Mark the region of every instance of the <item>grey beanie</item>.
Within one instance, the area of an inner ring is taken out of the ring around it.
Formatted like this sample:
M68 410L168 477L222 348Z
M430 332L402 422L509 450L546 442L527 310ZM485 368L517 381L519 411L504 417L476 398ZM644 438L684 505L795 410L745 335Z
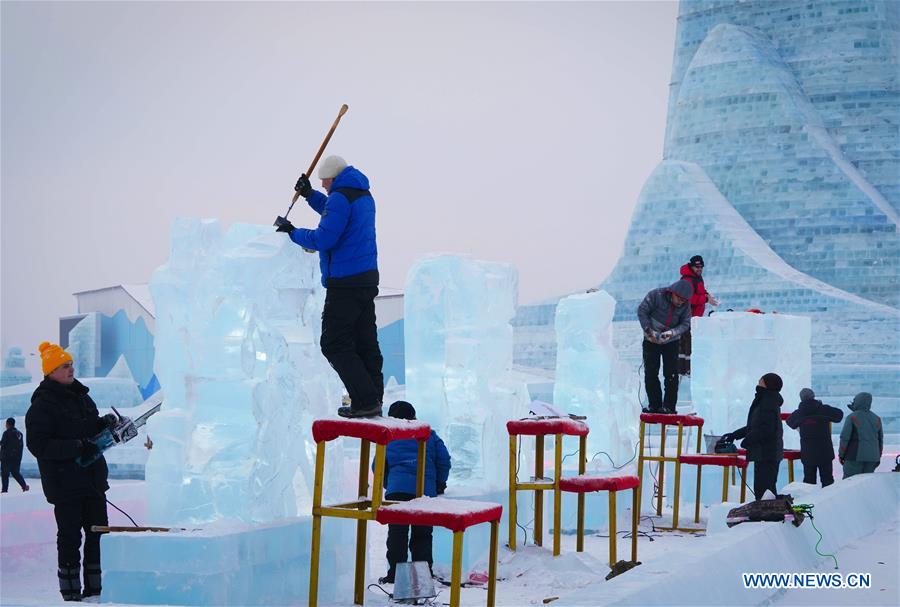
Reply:
M801 401L811 400L815 398L815 394L813 390L809 388L803 388L799 394Z
M318 177L321 179L327 179L335 177L348 166L347 162L341 157L336 155L332 155L325 158L318 170Z
M689 300L693 294L693 286L686 280L680 280L667 287L669 291L676 294L682 298L682 299Z

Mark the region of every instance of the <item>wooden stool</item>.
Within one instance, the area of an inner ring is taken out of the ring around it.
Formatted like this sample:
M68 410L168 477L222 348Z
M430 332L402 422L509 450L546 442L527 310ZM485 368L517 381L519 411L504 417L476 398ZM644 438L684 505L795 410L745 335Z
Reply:
M644 462L659 461L659 472L657 481L659 488L656 508L657 516L661 516L664 485L665 462L675 463L675 484L677 493L680 480L680 466L677 456L681 454L683 445L683 431L685 427L697 427L697 437L696 454L701 452L702 429L704 422L703 418L693 415L661 414L657 413L641 413L640 418L640 429L638 471L638 477L641 482L641 489L638 493L638 516L640 515L641 507ZM645 433L647 424L661 424L661 438L659 456L645 455ZM665 452L666 430L667 425L677 425L678 429L676 453L668 456Z
M424 422L391 418L369 418L349 419L336 419L314 420L312 427L313 437L316 443L316 458L312 513L313 518L308 606L313 607L317 606L317 596L322 517L357 519L357 527L354 593L354 604L363 605L365 578L366 535L367 521L375 519L382 502L386 445L391 441L405 439L418 439L417 496L424 494L425 446L431 432L430 426ZM357 500L326 506L322 505L326 443L342 436L361 439ZM370 447L371 442L376 443L372 496L368 498Z
M557 418L536 418L507 421L507 429L510 436L509 451L509 549L516 551L516 525L517 507L516 494L518 490L527 490L534 491L534 544L542 546L543 500L543 490L552 490L554 494L554 523L553 556L560 555L561 496L559 485L562 469L562 436L579 436L579 473L584 473L586 458L586 438L590 430L584 422L565 417ZM517 451L519 436L535 436L535 477L533 482L519 483L517 477ZM548 435L555 435L554 478L548 479L543 477L544 467L544 438ZM583 508L584 495L579 495L579 508Z
M413 500L393 504L379 508L375 519L382 524L437 526L445 527L453 532L453 538L450 607L458 607L460 602L461 575L463 546L463 536L466 528L489 521L491 529L487 596L487 607L494 607L496 595L496 578L498 555L499 522L502 515L502 505L493 503L441 498L420 497Z
M638 493L640 489L640 478L633 476L605 477L581 474L575 477L563 478L559 483L561 491L578 493L581 498L586 492L609 491L609 564L612 569L616 562L616 491L632 489L632 542L631 561L637 562L637 541L639 516L638 511ZM577 552L583 552L584 520L583 498L579 502L577 524Z
M723 467L722 502L726 502L728 498L728 489L729 469L732 468L741 470L741 503L745 502L746 494L745 470L748 464L745 458L738 455L730 454L699 454L695 455L680 455L678 459L680 464L698 465L697 473L694 522L699 523L700 500L702 467L706 465L719 466ZM687 531L697 531L696 529L678 528L679 516L680 484L676 482L675 490L672 529Z
M783 460L788 461L788 475L789 483L794 482L794 461L801 459L801 450L783 449ZM747 450L742 448L737 450L739 455L746 456Z

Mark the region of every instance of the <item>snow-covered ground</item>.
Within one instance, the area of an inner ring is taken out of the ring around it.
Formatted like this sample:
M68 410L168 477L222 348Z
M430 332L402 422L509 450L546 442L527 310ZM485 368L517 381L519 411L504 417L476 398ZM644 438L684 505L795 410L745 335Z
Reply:
M742 534L735 550L753 554L755 542L762 542L758 528L746 525L711 535L653 531L666 520L643 518L638 542L640 567L608 582L603 579L607 573L608 539L602 532L585 537L585 553L575 553L575 535L565 534L562 539L562 554L554 559L548 547L527 546L514 553L501 546L497 605L542 605L546 601L563 605L620 604L647 604L636 601L647 583L667 583L680 564L693 560L701 563L707 554L728 546L729 534ZM828 543L838 537L855 537L836 551L841 573L872 573L872 587L866 590L774 590L765 601L747 601L748 596L710 597L711 604L844 605L900 605L898 574L900 555L900 520L897 501L887 505L888 516L871 526L873 531L854 536L858 531L842 529L847 526L862 529L860 518L873 516L865 507L846 509L846 520L836 521L834 514L824 509L826 498L854 503L856 492L848 483L842 497L836 492L795 486L803 501L818 499L822 509L817 522ZM60 605L55 572L55 528L51 506L44 501L39 480L30 479L31 492L21 494L15 485L0 500L2 523L0 538L0 601L2 605ZM146 510L143 481L113 481L109 499L141 522ZM368 584L375 584L384 571L384 543L387 527L369 525L369 551ZM797 566L799 572L831 573L831 560L815 556L811 547L803 544L794 547L812 567ZM464 587L461 597L463 605L483 605L486 598L486 587ZM389 605L389 598L374 585L366 591L366 605ZM626 529L621 524L618 545L619 558L628 558L631 549ZM679 605L696 604L674 587L665 604ZM110 506L110 524L128 525L130 521ZM449 588L438 586L437 605L449 602ZM802 526L796 538L812 538L812 531ZM891 483L882 482L877 490L889 496ZM468 529L467 534L487 533L487 526ZM712 567L703 574L712 578L721 572ZM892 483L895 474L886 470L876 476L890 475ZM704 516L716 516L715 511L705 509ZM437 572L449 577L449 571L439 567ZM472 569L487 569L483 561ZM860 488L859 499L868 495ZM305 604L304 596L296 604ZM828 553L827 543L821 548Z

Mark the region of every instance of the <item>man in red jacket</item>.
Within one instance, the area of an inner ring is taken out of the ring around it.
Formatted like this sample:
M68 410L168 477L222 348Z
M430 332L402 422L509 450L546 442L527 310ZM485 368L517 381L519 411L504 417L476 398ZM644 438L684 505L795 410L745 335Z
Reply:
M691 283L693 287L693 294L690 300L691 312L692 317L702 317L704 314L706 302L714 306L718 305L718 301L710 294L706 290L702 275L705 263L700 255L694 255L687 264L683 265L680 270L681 278ZM682 335L680 342L679 361L679 375L690 375L691 338L690 331Z

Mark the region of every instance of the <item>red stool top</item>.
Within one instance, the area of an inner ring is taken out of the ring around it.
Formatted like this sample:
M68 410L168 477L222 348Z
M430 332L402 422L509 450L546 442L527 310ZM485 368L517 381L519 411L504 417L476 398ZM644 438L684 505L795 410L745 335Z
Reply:
M560 434L574 436L586 436L589 432L589 427L582 421L576 420L566 417L561 417L557 418L533 418L507 421L507 430L510 435L551 435Z
M680 423L685 427L694 426L703 426L704 421L701 417L694 415L662 414L660 413L641 413L640 420L646 423L654 424L677 425Z
M599 491L618 491L636 488L640 485L640 481L638 477L634 476L594 476L586 474L582 474L574 477L560 478L559 487L561 491L579 493L583 493Z
M739 468L746 468L748 464L747 460L738 455L728 454L724 455L720 454L695 454L691 455L679 455L678 460L681 464L727 466L735 466Z
M801 458L801 450L783 449L783 458L790 461L793 460L797 460ZM738 454L745 457L747 453L746 449L740 448L738 450Z
M323 419L315 420L312 425L313 438L315 442L330 441L342 436L364 439L383 445L395 440L406 439L419 439L426 440L430 437L431 429L428 423L415 420L409 420L387 417L353 419L343 418Z
M788 413L782 412L780 413L780 417L782 421L786 421L790 416L792 414Z
M382 524L392 524L434 526L444 527L454 531L462 531L471 526L500 519L502 514L502 505L494 503L436 497L421 497L409 501L380 507L376 514L376 520Z

